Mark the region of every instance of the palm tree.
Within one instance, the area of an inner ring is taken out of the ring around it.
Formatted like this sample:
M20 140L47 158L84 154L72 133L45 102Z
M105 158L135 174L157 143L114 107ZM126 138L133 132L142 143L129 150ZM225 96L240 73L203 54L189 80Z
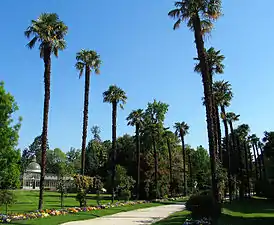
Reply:
M83 121L82 142L82 153L81 168L81 172L83 176L85 172L85 160L86 140L87 136L88 120L88 113L89 99L90 81L90 77L92 70L96 73L94 74L99 74L100 72L100 68L101 62L100 57L95 51L82 49L81 51L76 54L76 58L77 62L75 66L78 71L79 69L79 78L81 78L83 74L83 73L85 69L85 85L84 100Z
M215 134L214 130L213 111L213 98L210 79L209 70L209 66L207 60L204 44L203 35L210 32L213 27L213 21L218 19L221 14L221 0L199 0L201 1L193 0L184 0L175 2L175 9L170 11L168 15L176 20L176 21L172 29L176 29L180 27L181 22L186 22L189 29L194 32L195 42L198 56L200 63L202 78L204 89L204 95L206 108L207 128L208 132L209 148L211 163L212 186L212 190L214 195L214 199L219 203L219 192L217 176L216 171L216 152L217 148L214 135Z
M48 120L50 97L50 86L51 64L51 55L54 54L57 58L59 50L64 50L66 47L66 43L64 39L65 35L67 34L68 28L59 18L57 14L53 13L42 13L37 20L32 20L30 26L25 30L25 35L30 41L27 45L31 50L35 45L38 41L39 45L40 56L44 62L44 87L45 91L44 98L43 126L42 133L42 156L40 185L40 189L39 202L38 209L41 210L43 206L44 178L45 179L46 156L47 142L48 124Z
M258 150L258 146L259 138L255 135L257 134L252 134L250 137L250 141L251 141L254 154L255 166L256 175L257 181L259 178L262 179L262 175L261 170L262 170L261 166L261 162ZM255 152L256 150L256 154ZM257 154L257 158L256 156Z
M213 91L216 102L221 108L221 116L224 124L225 132L225 144L228 158L228 172L229 190L230 200L232 200L232 185L231 180L232 182L231 169L231 150L229 144L229 134L225 108L226 107L230 105L230 102L233 96L232 89L231 91L231 86L228 82L222 81L215 81L213 84ZM222 158L222 156L219 157Z
M123 109L123 105L126 103L127 97L125 92L120 88L115 85L110 85L112 86L109 86L108 90L103 93L103 102L107 102L112 104L112 179L111 177L112 183L112 202L114 202L115 190L114 184L116 163L116 138L117 140L116 133L117 107L120 102L120 108Z
M266 180L266 172L265 167L264 150L263 152L264 145L260 140L258 143L259 150L260 148L261 155L260 155L262 167L263 179Z
M144 112L143 114L143 109L138 109L132 111L127 118L128 124L128 125L133 126L135 126L136 130L136 143L137 161L137 197L136 195L137 200L139 199L140 189L140 129L143 125L143 118Z
M214 74L223 74L224 72L224 66L223 61L225 58L224 56L220 54L220 50L217 51L212 47L206 51L207 60L209 69L210 81L212 87L213 82L213 78ZM219 111L218 104L216 101L215 97L213 95L213 107L215 131L215 135L216 139L215 142L217 146L220 160L222 161L222 150L221 131L219 115ZM194 71L200 73L201 73L201 65L202 64L198 63L195 66ZM194 60L198 60L199 62L199 58L194 58ZM205 102L203 97L203 103L205 106Z
M170 180L170 192L172 196L173 194L173 175L172 171L173 173L172 162L172 152L170 142L170 138L172 134L173 136L173 134L170 130L169 132L169 127L165 128L164 129L164 136L166 140L167 144L169 159L169 164Z
M184 163L183 165L183 169L184 175L183 173L184 181L184 196L188 195L187 194L187 188L186 171L186 156L185 145L184 138L187 133L188 135L189 126L184 122L176 122L174 126L175 130L176 128L175 132L176 136L177 136L181 138L182 145L183 159Z

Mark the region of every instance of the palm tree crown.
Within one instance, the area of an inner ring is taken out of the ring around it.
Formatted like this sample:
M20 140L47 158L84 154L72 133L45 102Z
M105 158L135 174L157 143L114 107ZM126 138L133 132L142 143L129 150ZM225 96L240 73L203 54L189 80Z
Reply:
M79 77L81 77L83 73L85 67L89 67L87 68L92 69L95 71L95 74L100 74L100 67L101 63L102 63L100 59L100 55L96 54L98 53L92 50L88 50L82 49L81 51L77 53L76 58L77 62L75 66L78 71L79 69Z
M127 97L125 92L120 88L115 85L111 85L108 90L103 93L103 102L116 103L116 104L120 103L120 106L123 110L123 105L126 103Z
M45 49L47 49L57 57L58 57L58 51L60 50L64 50L66 47L66 43L64 39L65 35L67 34L68 28L59 18L57 14L53 13L44 13L39 16L37 20L32 20L30 25L25 32L25 36L32 39L30 41L27 45L31 50L35 45L38 41L40 43L39 47L40 53L40 57L43 58Z
M223 60L225 59L224 55L222 55L220 54L220 50L217 51L212 47L206 51L206 53L208 65L210 71L210 75L217 74L223 74L224 72L224 67ZM200 73L201 73L201 67L200 62L196 64L195 67L194 71ZM194 58L195 60L199 60L198 58Z
M190 29L191 30L193 30L193 26L194 20L195 18L200 17L201 18L201 22L202 34L208 33L212 30L213 26L212 21L217 19L221 14L221 0L181 0L183 1L178 1L174 4L176 8L176 9L171 10L168 14L170 17L177 20L175 23L173 28L174 30L179 28L181 23L185 21Z
M226 107L228 107L230 104L231 99L233 98L233 94L231 84L228 82L223 80L221 81L215 81L213 84L213 93L215 97L216 101L218 105L222 105Z
M138 124L138 125L142 125L143 121L143 118L144 114L143 109L136 109L138 110L133 110L126 119L128 121L128 125L133 126L134 126Z
M239 119L240 115L236 115L235 113L231 112L227 112L226 114L226 118L228 122L232 122L239 121Z
M188 134L189 127L187 123L183 122L179 123L181 122L176 122L174 126L174 127L176 130L175 129L175 134L180 137L180 135L181 133L184 137L187 133Z

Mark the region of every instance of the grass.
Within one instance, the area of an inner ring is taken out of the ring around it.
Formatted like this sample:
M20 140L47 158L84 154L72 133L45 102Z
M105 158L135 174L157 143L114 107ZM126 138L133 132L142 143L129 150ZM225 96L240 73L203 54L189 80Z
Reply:
M56 225L71 221L76 221L80 220L93 219L95 218L113 214L117 214L116 213L129 211L144 208L153 207L163 205L160 203L148 203L146 204L141 204L128 206L111 208L102 210L96 210L88 212L82 212L75 214L70 214L62 216L51 217L35 219L31 220L22 221L18 221L10 223L8 224L17 225L23 224L28 225Z
M265 225L270 225L274 224L274 201L268 200L266 199L254 198L250 200L239 201L235 201L231 204L227 203L224 206L223 212L219 221L219 225L258 225L256 224ZM182 225L185 220L190 217L190 212L184 211L176 213L165 219L154 224L155 225Z
M38 204L39 195L39 191L16 190L15 190L14 192L16 197L16 203L8 208L8 212L14 213L29 212L37 210ZM61 208L60 205L60 194L57 192L44 192L44 209L57 209ZM79 206L79 204L76 200L75 198L76 194L67 194L64 200L64 207L72 207ZM88 195L88 202L87 200L88 205L93 206L97 205L96 199L96 195ZM103 204L107 203L111 201L111 199L110 195L103 195L101 196L102 200L101 203ZM0 212L5 213L5 207L0 207Z

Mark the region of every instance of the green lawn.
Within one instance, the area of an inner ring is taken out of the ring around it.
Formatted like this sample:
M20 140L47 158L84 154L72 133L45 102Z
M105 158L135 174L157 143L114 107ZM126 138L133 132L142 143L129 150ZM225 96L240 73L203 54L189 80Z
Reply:
M100 210L96 210L88 212L81 212L76 214L72 214L61 216L42 218L37 219L22 221L17 221L9 224L17 225L21 224L30 225L56 225L67 222L72 221L82 220L91 219L107 215L115 214L116 213L129 211L138 209L151 207L163 205L160 203L148 203L146 204L132 205L130 206L118 207Z
M256 198L258 199L254 199L242 201L236 201L231 204L225 203L223 213L219 221L219 225L253 225L257 224L262 225L270 225L274 224L274 201L264 199L260 199ZM166 219L158 222L153 225L182 225L183 223L191 214L187 211L183 211L174 214Z
M24 212L28 212L37 210L38 204L39 195L39 191L14 190L16 191L14 191L16 198L16 203L10 207L9 207L8 211L14 213ZM56 192L45 192L44 195L44 209L56 209L60 208L60 194ZM67 194L64 201L64 206L67 207L72 207L79 206L79 204L75 199L75 195L77 194ZM95 195L88 195L88 200L87 202L89 206L97 205L96 199ZM111 201L110 199L111 199L110 195L101 195L102 199L101 203L103 204L107 203ZM4 207L0 207L0 212L5 212L5 208Z

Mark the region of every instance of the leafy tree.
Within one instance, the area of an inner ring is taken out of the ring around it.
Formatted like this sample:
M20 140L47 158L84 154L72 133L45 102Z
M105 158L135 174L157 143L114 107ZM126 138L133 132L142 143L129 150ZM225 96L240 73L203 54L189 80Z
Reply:
M76 200L79 201L80 205L80 207L87 206L86 198L87 192L89 189L93 184L93 178L92 178L88 176L79 175L75 175L74 177L74 181L77 189L77 193Z
M130 113L128 117L127 116L128 125L133 126L135 126L136 132L135 130L136 137L135 135L136 143L137 161L137 193L136 197L138 201L139 197L140 181L140 129L143 125L143 110L141 109L137 109L139 110L134 110Z
M159 139L161 135L160 135L163 130L163 124L165 117L166 112L167 114L168 108L168 104L158 101L154 100L152 103L148 103L147 108L145 111L144 116L144 121L145 127L143 131L145 135L150 137L151 139L150 144L153 148L154 166L154 182L155 189L154 187L155 197L158 198L159 196L158 175L158 153L156 143L156 139Z
M48 125L48 118L50 98L50 86L51 64L51 55L54 54L57 58L59 50L63 50L67 47L64 38L67 33L68 28L59 18L57 14L53 13L42 13L37 20L32 20L30 25L25 32L25 36L32 39L27 45L30 49L34 48L35 44L39 42L40 57L44 60L44 85L45 89L44 102L43 123L42 138L42 157L41 170L40 189L39 204L38 209L41 210L43 205L44 180L45 176L46 160L47 141Z
M21 125L22 118L20 117L18 122L15 125L13 120L14 114L18 109L18 107L13 96L5 91L3 82L0 82L0 185L1 189L18 188L20 184L19 178L20 176L20 169L19 165L20 159L20 151L16 147L18 143L18 139L19 135L18 133Z
M94 71L96 75L100 73L100 67L101 63L100 56L95 51L82 49L81 51L76 54L76 58L77 62L75 66L78 71L79 69L79 77L80 79L83 74L83 73L85 69L85 87L84 100L83 121L82 145L82 154L81 169L82 175L84 175L85 169L85 160L86 140L87 136L88 118L89 95L90 85L90 76L92 71Z
M99 126L96 125L91 128L91 132L93 135L93 139L99 142L101 142L101 138L100 135L101 131Z
M184 165L184 175L183 173L184 179L184 196L188 195L187 194L187 187L186 170L186 156L185 143L184 138L187 133L188 135L189 126L184 122L176 122L174 126L175 130L176 128L175 133L176 135L181 138L182 145L182 149Z
M73 168L73 172L76 173L80 173L81 167L81 150L79 149L71 148L66 154L67 160L69 165Z
M204 89L204 94L206 110L207 125L209 145L209 149L211 160L212 186L214 197L217 202L219 201L218 190L218 184L216 173L216 156L217 148L214 135L215 134L213 105L213 96L211 86L209 70L209 66L206 58L206 54L205 50L203 37L206 33L210 33L213 27L213 21L218 19L221 14L221 0L202 0L198 1L194 0L183 0L175 2L175 9L170 11L168 15L176 20L173 28L175 29L179 28L181 22L186 22L189 29L194 32L195 42L198 56L200 63L202 78Z
M16 200L14 193L11 191L4 189L5 190L0 190L0 205L5 205L6 213L7 216L8 214L8 206L13 204L17 201Z
M103 101L106 102L111 103L112 105L112 202L114 202L114 185L116 158L116 139L117 139L116 135L116 131L117 127L116 128L117 112L117 107L120 102L120 108L123 109L123 105L126 103L127 97L125 92L120 88L114 85L111 85L108 90L103 93Z

